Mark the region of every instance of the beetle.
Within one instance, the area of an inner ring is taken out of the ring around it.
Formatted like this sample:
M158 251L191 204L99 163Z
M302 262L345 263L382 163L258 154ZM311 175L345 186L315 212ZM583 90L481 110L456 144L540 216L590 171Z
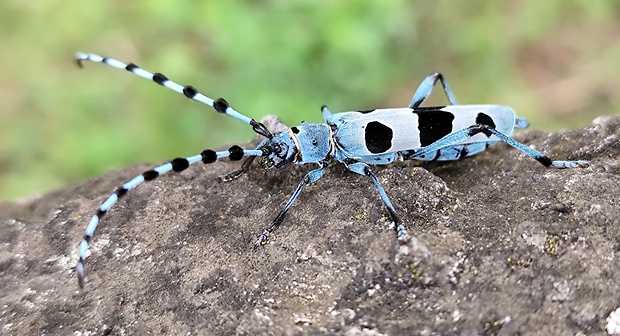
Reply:
M233 180L247 172L256 157L262 157L261 166L266 169L281 168L289 163L300 164L314 164L318 166L305 175L281 211L255 242L255 246L262 245L279 225L305 186L320 179L331 162L338 161L351 171L371 179L391 217L399 241L405 243L412 239L398 216L384 189L372 171L370 165L386 165L398 160L449 161L471 156L481 152L493 144L502 141L528 155L547 167L560 168L587 167L588 161L554 161L542 153L509 137L515 129L527 128L527 120L517 117L510 107L499 105L459 105L442 73L434 72L425 78L415 92L408 107L345 112L332 114L326 106L321 107L324 123L302 123L278 133L271 133L265 125L233 109L224 98L214 100L204 95L191 85L181 86L160 73L151 73L132 63L126 64L118 60L89 53L76 53L77 64L81 67L84 61L103 63L118 69L123 69L184 95L188 98L213 107L218 112L227 115L250 125L255 132L264 138L255 149L245 149L235 145L224 151L205 150L198 154L184 158L180 157L140 174L119 187L102 203L91 219L78 248L78 261L76 267L79 287L84 288L84 263L88 253L89 243L101 219L128 191L169 171L180 172L197 163L209 164L226 157L233 161L245 159L240 169L220 177L225 181ZM420 107L427 98L439 81L449 101L450 106Z

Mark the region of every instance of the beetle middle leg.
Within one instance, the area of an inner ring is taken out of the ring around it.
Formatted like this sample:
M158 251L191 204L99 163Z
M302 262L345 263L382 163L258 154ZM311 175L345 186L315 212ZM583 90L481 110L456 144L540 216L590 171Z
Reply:
M372 172L370 166L365 163L361 162L351 163L345 166L351 171L365 176L369 176L372 180L376 188L394 223L396 232L399 240L405 242L409 240L409 235L406 229L397 215L395 210L386 193L384 189L377 178Z

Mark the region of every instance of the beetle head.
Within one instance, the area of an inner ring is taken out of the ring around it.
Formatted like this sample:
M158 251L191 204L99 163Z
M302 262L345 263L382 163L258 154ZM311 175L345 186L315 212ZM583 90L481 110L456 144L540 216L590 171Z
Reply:
M298 149L296 148L295 143L289 134L286 131L274 134L270 141L262 149L268 154L261 160L261 165L264 169L279 168L290 162L294 161Z

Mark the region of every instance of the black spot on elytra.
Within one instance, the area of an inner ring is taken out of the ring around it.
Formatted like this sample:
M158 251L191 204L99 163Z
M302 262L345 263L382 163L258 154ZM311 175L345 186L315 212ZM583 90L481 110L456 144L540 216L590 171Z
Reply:
M376 154L385 152L390 149L392 145L393 133L391 128L381 123L376 121L372 121L367 124L365 130L365 141L367 149L372 153Z
M377 109L371 109L367 110L364 110L356 111L361 113L363 114L370 113L376 110Z
M492 128L496 128L496 126L492 118L488 115L484 113L481 112L477 114L476 120L476 124L488 126ZM487 137L491 137L492 133L488 130L484 129L486 130L482 130L482 134L483 132Z
M437 108L417 108L412 111L418 115L418 128L421 146L427 146L435 142L444 136L450 134L453 130L453 124L454 116L452 113L441 110L442 106Z

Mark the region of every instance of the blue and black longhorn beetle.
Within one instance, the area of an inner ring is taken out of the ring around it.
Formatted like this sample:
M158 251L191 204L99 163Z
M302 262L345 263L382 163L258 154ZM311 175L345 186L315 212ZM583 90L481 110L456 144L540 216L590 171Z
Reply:
M126 70L184 95L188 98L209 105L219 112L249 124L255 132L265 138L255 149L244 149L235 145L224 151L204 150L199 154L183 158L176 158L169 162L142 173L116 189L101 205L91 219L79 247L77 269L79 287L84 287L84 262L88 252L90 241L101 219L119 199L132 189L169 171L182 172L192 164L200 162L209 164L226 157L234 161L247 157L240 169L222 176L223 181L235 179L247 171L256 157L262 157L262 167L266 169L282 167L288 163L302 164L313 163L319 166L305 175L282 210L255 242L255 247L264 244L270 235L281 223L285 215L306 185L313 183L323 176L329 163L335 160L341 162L352 172L370 177L391 217L399 240L406 243L410 238L381 184L371 170L370 165L385 165L398 160L448 161L474 155L481 152L498 141L503 141L528 155L547 167L562 168L585 167L589 164L585 161L555 161L541 153L509 137L513 130L528 127L527 121L517 117L511 108L499 105L459 105L443 76L436 72L425 78L414 94L408 107L401 108L354 111L332 114L325 105L321 109L325 123L321 124L305 123L278 133L272 133L261 123L234 110L224 98L214 100L203 95L192 86L181 86L160 73L151 73L132 63L126 64L114 59L91 54L77 53L76 58L81 68L83 61L103 63L116 68ZM439 80L451 105L439 107L420 107L430 94Z

